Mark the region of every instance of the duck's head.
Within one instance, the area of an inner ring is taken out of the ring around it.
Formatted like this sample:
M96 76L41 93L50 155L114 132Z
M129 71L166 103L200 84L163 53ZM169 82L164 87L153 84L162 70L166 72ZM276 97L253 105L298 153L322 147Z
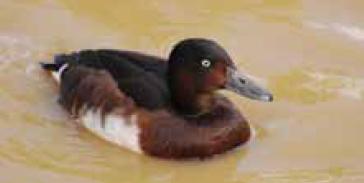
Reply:
M222 89L226 89L248 98L267 102L273 100L272 94L243 73L239 71L227 52L219 45L215 42L211 40L196 38L191 38L179 42L173 49L170 55L168 65L168 82L171 92L172 102L177 111L187 115L196 115L208 112L213 104L212 95L213 97L215 91Z

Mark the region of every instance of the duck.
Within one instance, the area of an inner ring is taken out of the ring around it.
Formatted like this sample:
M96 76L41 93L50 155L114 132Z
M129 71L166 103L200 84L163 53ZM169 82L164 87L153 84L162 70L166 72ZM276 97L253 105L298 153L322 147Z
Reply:
M248 142L252 135L252 129L246 118L229 99L218 91L227 90L251 99L267 102L271 102L274 98L270 91L260 85L250 76L240 71L227 52L221 45L212 39L200 38L187 38L178 42L173 47L168 58L151 55L135 51L110 49L86 49L68 53L56 54L51 62L41 62L41 67L53 77L59 87L59 104L82 126L100 138L134 152L150 156L169 159L204 158L223 153Z

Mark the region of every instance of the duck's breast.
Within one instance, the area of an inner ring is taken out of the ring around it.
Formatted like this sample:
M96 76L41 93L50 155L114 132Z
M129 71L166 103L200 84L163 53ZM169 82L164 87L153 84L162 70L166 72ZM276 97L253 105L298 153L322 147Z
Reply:
M215 103L214 109L210 112L196 117L183 118L177 114L162 110L157 112L140 115L140 124L143 130L141 131L140 138L140 142L143 152L150 155L167 158L177 158L207 157L222 153L226 151L234 148L246 142L251 138L252 134L250 125L241 113L224 97L217 97Z

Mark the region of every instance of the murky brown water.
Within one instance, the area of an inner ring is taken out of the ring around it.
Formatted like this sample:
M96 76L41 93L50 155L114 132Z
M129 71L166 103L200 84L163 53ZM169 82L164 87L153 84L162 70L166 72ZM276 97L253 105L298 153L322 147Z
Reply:
M137 0L128 2L108 0L99 1L81 0L0 0L0 182L13 183L36 182L70 182L181 183L193 182L286 183L359 183L364 182L364 110L364 2L360 0L251 0L217 1L205 0L155 1ZM52 81L38 68L37 61L49 59L54 53L87 48L126 48L166 56L174 42L193 35L217 39L230 53L242 68L264 79L276 95L276 101L270 104L254 102L226 93L232 98L258 131L257 138L244 147L206 161L190 161L184 162L164 161L134 154L106 143L74 125L67 115L57 104L57 89Z

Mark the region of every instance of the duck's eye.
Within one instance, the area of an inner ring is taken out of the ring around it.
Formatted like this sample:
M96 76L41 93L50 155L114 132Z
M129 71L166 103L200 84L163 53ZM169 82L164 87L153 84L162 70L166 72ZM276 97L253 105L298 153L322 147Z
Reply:
M201 61L201 65L206 68L209 68L211 65L211 61L206 59L205 59Z

